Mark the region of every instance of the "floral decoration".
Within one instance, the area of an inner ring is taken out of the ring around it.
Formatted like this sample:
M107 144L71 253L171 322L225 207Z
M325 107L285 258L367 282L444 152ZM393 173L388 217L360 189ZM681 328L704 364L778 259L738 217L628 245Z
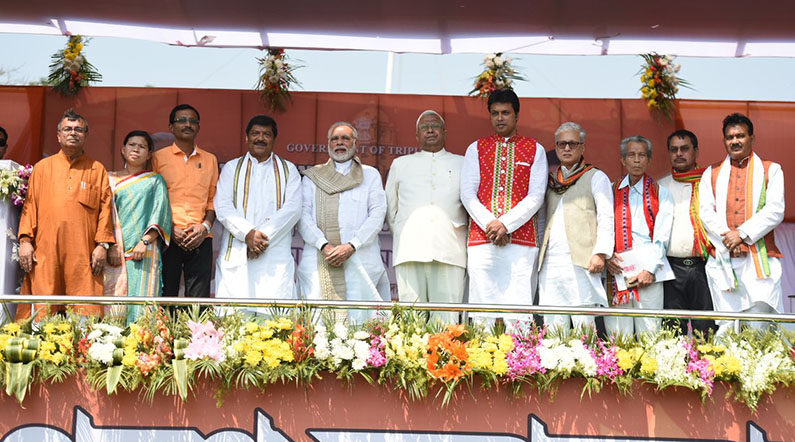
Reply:
M89 86L92 83L101 82L102 76L90 62L86 58L83 52L84 47L88 40L79 35L73 35L69 37L66 47L51 56L50 73L47 82L54 90L65 96L70 97L77 95L81 88Z
M295 79L294 71L302 66L289 63L288 57L283 49L269 49L267 57L257 59L260 66L258 81L255 88L260 92L261 100L273 111L281 112L286 111L287 101L291 101L290 89L301 84Z
M0 380L6 392L22 402L32 383L57 382L83 372L90 384L111 394L117 390L138 391L151 400L156 394L175 395L187 401L200 378L216 384L219 403L230 388L265 388L275 382L308 384L328 373L348 383L358 378L408 392L413 400L441 393L443 404L450 403L463 388L471 388L477 377L484 388L499 387L521 396L530 387L553 394L560 383L572 377L584 380L583 393L596 394L604 385L613 385L621 394L629 394L639 381L661 388L676 387L697 391L704 400L711 397L718 382L728 387L730 396L755 410L764 395L795 383L795 353L790 345L793 338L782 331L760 334L751 330L714 339L682 336L668 330L638 338L602 339L589 330L562 334L528 323L509 333L468 325L445 325L427 321L419 312L399 308L359 326L350 326L329 316L310 318L299 312L275 315L269 319L233 314L218 317L214 310L170 313L151 307L137 322L126 325L107 319L101 322L76 316L47 318L40 322L9 323L0 328Z
M28 187L28 182L33 170L33 166L29 164L19 169L4 169L0 170L0 200L5 201L11 200L15 206L20 206L24 204L26 198Z
M499 89L512 89L514 81L523 80L525 79L516 71L512 64L512 59L502 53L493 53L486 56L482 64L485 69L475 78L474 87L468 94L480 97L487 98L495 91Z
M689 87L689 82L676 76L682 67L674 62L676 57L671 55L660 55L656 53L639 54L645 60L639 72L642 85L640 89L641 95L650 110L659 112L670 119L675 109L676 96L679 91L679 86Z

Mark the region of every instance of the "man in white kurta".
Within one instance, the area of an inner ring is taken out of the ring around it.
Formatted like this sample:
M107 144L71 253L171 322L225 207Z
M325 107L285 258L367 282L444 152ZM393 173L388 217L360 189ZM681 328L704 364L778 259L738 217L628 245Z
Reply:
M318 299L372 301L390 300L389 283L381 255L378 235L383 226L387 208L386 199L379 172L375 168L362 164L355 155L356 129L348 123L335 123L329 131L329 145L330 161L307 170L302 182L303 208L298 227L305 243L298 269L299 295L307 299ZM373 316L374 311L350 310L347 317L353 322L360 322ZM328 204L320 192L339 200L330 207L324 207L318 203ZM324 219L322 215L335 214L334 219Z
M538 234L535 216L543 202L547 178L547 163L544 147L534 139L516 135L519 106L518 96L511 90L497 90L489 98L490 120L496 134L473 142L467 149L461 176L461 199L471 218L467 255L467 267L469 275L469 302L473 304L498 304L531 305L537 278ZM488 318L502 317L509 329L513 329L518 321L530 319L529 315L517 314L469 312L469 316L480 322Z
M607 263L610 273L614 275L612 286L612 305L621 308L651 309L662 310L664 301L663 276L662 271L667 268L666 252L670 239L673 216L673 200L668 190L658 184L645 173L651 161L652 146L649 140L640 136L632 136L621 141L621 160L628 173L614 189L615 254ZM660 329L661 318L606 316L605 321L606 329L610 335L655 332ZM633 251L637 260L633 263L640 272L636 275L628 278L623 275L621 265L629 266L628 258L621 263L623 253Z
M460 173L464 157L447 152L444 147L446 132L444 119L437 113L429 109L421 114L416 125L418 143L422 150L414 154L396 158L391 165L386 184L387 207L387 220L393 233L393 258L400 302L427 302L462 303L466 263L466 252L467 214L460 200ZM432 312L431 317L447 323L457 323L459 314L455 312Z
M706 270L715 311L766 313L782 312L783 308L781 282L782 268L780 260L781 254L775 245L773 229L783 221L785 209L783 173L779 164L761 160L753 151L754 136L752 122L744 115L735 113L725 117L723 124L724 143L729 155L721 162L706 169L699 184L701 218L715 249L714 254L707 261ZM732 321L718 321L719 336L740 325ZM752 322L751 327L762 328L762 324Z
M568 122L562 124L555 133L556 153L561 163L560 167L551 172L546 197L546 216L547 224L540 252L539 293L539 305L588 307L595 306L608 307L607 297L601 276L605 266L605 260L613 255L614 239L613 212L613 195L609 179L605 173L585 162L584 155L586 133L578 123ZM573 325L577 328L595 328L594 316L578 315L544 315L546 326L567 330Z
M291 252L292 230L300 218L302 197L300 189L300 175L294 165L271 152L278 132L275 120L259 114L250 120L245 136L249 151L243 156L227 162L220 175L214 200L217 218L225 228L216 264L216 296L226 298L267 298L290 299L295 297L294 282L294 260Z

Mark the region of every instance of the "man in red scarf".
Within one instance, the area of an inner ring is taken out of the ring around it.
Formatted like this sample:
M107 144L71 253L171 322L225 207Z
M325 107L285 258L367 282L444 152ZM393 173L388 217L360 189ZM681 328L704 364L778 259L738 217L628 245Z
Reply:
M661 310L663 306L663 286L660 278L667 267L666 251L671 234L673 211L673 201L668 190L658 185L646 172L651 161L652 145L646 137L632 136L621 141L621 161L629 174L614 184L615 255L606 263L611 276L612 304L616 307ZM629 335L635 332L656 332L662 321L658 318L608 316L604 319L608 333Z
M696 161L698 154L698 139L693 132L682 129L674 132L667 139L668 152L672 167L672 174L660 179L659 184L669 190L674 201L673 227L667 257L676 278L664 282L664 309L714 310L706 275L705 264L711 247L699 215L699 201L698 184L705 169L697 166ZM716 327L713 320L691 320L692 329L706 333L710 329ZM683 335L688 332L688 321L672 320L671 325L679 328Z

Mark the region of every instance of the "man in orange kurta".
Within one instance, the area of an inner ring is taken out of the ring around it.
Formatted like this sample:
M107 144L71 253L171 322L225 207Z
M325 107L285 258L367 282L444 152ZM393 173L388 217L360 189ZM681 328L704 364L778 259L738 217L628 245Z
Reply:
M102 281L108 246L114 242L112 223L111 194L106 170L102 164L85 155L83 148L88 135L88 122L70 109L66 111L58 126L57 136L61 149L57 154L41 160L35 166L29 181L27 197L21 215L18 236L20 243L19 254L21 267L26 273L21 294L46 295L69 295L102 296ZM102 306L75 305L74 312L84 315L101 315ZM18 309L17 318L30 317L31 305L27 304ZM64 310L64 306L49 306L49 313ZM48 310L34 305L43 316Z

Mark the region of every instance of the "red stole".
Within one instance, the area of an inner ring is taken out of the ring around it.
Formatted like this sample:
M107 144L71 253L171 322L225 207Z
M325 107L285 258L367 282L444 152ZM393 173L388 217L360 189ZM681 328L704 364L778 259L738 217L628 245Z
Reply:
M537 144L534 139L514 135L507 140L497 135L478 139L477 146L480 174L480 183L477 195L480 202L497 218L508 212L527 196L530 174L536 153ZM532 219L510 234L510 243L528 246L537 246L537 228L534 214ZM490 243L483 229L471 219L468 246L486 244Z
M615 238L615 252L620 253L632 249L632 221L629 200L631 184L619 189L619 185L624 180L619 180L614 185L614 216ZM659 208L659 186L652 178L645 174L642 178L643 187L644 214L651 240L653 240L654 224ZM637 287L619 292L614 277L612 283L613 299L613 305L626 304L633 298L639 301L639 293Z

